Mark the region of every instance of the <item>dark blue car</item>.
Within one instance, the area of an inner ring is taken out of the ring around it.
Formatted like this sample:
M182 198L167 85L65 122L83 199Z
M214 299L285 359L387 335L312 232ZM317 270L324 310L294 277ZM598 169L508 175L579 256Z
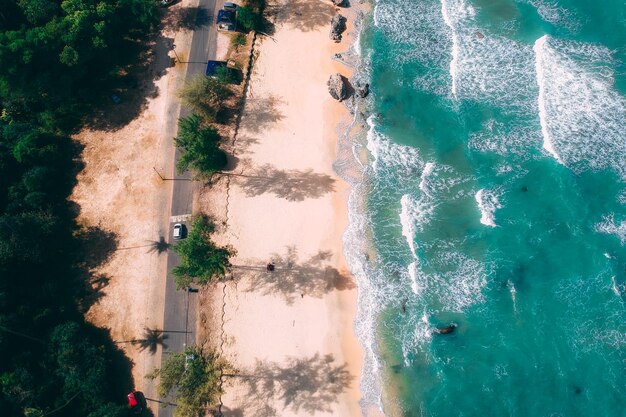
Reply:
M217 29L221 31L234 31L236 26L236 12L229 10L222 10L224 9L218 11L216 22L217 24Z

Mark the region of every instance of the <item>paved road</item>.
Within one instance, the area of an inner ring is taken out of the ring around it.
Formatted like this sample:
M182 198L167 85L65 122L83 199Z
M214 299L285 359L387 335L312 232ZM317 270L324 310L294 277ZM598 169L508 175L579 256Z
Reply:
M194 345L196 336L197 294L182 290L177 291L171 271L180 261L178 255L170 249L167 260L167 275L165 295L164 322L164 333L166 337L162 360L166 359L168 352L182 352L186 345ZM224 0L200 0L198 14L196 20L196 28L193 33L192 41L186 75L186 80L198 73L203 73L205 69L207 60L214 60L217 46L217 33L214 21L217 8L222 6ZM192 213L193 191L194 186L189 172L180 175L174 172L172 178L174 178L171 209L171 216L184 216ZM158 417L172 417L174 406L165 407L159 406ZM170 222L168 241L172 243L172 231L174 222ZM183 107L180 116L185 117L189 112ZM180 151L176 150L174 159L178 160ZM185 221L186 225L190 226L189 221Z

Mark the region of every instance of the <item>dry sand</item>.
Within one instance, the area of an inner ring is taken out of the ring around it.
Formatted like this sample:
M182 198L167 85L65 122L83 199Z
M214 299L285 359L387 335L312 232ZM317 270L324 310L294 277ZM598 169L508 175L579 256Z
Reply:
M227 209L226 226L217 240L231 245L238 251L233 261L233 280L217 290L214 303L203 302L201 308L218 305L224 293L224 353L237 369L235 377L228 378L222 408L225 416L359 416L359 378L362 356L353 328L356 304L356 287L344 261L341 236L346 227L348 187L332 170L337 144L337 124L349 115L345 107L329 96L325 82L333 71L348 75L350 71L331 60L332 54L347 49L347 40L338 46L329 39L330 19L336 11L329 2L317 0L279 0L270 2L269 9L277 31L271 36L257 38L258 57L254 65L241 125L234 144L235 164L228 179L221 181L222 185L203 192L199 199L201 211L214 213L221 207ZM275 271L267 272L266 265L270 261L275 263ZM224 181L229 182L228 196L224 195Z
M97 326L110 329L112 338L117 342L134 364L132 371L136 389L144 391L147 397L155 398L154 384L144 376L160 364L161 344L129 343L133 340L147 340L146 329L162 329L166 255L153 250L153 243L168 232L169 208L172 182L162 182L154 169L167 178L172 172L173 140L179 109L177 94L186 71L186 65L174 62L173 45L180 59L187 57L191 38L190 30L179 30L180 15L190 15L189 6L198 0L190 0L173 6L165 16L165 28L152 46L150 56L146 57L150 64L135 90L122 95L122 102L103 114L107 118L82 131L74 138L84 146L82 154L84 165L71 198L80 208L79 223L86 227L100 229L98 241L92 249L108 256L101 264L93 268L94 286L99 289L97 299L87 312L86 318ZM102 247L108 248L110 252L102 253Z

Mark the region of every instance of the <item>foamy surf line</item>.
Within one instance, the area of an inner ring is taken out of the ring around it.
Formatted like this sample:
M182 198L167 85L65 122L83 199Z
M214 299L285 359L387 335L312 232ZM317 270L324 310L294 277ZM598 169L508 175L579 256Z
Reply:
M474 196L481 214L480 222L484 225L491 227L496 227L495 218L495 211L502 207L499 200L497 191L493 190L480 189Z
M547 36L545 34L535 42L533 49L535 53L535 68L537 83L539 89L538 100L538 107L541 130L543 137L543 148L556 159L556 161L562 164L563 163L553 144L547 124L547 114L545 100L546 89L544 84L546 83L543 69L544 65L543 58L543 50L547 40Z

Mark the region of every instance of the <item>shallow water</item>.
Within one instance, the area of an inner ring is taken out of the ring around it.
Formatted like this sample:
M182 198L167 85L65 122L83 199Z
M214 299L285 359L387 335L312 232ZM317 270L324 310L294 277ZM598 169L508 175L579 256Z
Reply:
M377 0L370 24L361 37L362 56L366 59L373 96L367 145L369 160L351 203L352 232L347 233L348 259L360 282L358 329L367 353L363 384L367 403L381 405L389 415L399 413L408 416L624 416L626 377L626 62L626 4L622 1L550 0ZM361 256L356 241L365 233L376 256ZM458 324L453 335L432 334L434 327Z

